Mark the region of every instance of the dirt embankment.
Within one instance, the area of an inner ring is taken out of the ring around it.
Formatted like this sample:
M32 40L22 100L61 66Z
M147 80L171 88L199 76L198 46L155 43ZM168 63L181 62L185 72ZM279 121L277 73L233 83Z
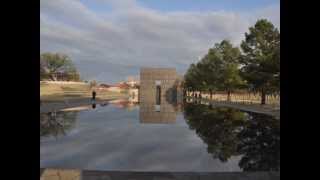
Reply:
M92 89L89 84L81 82L40 82L40 112L44 112L66 108L92 104L91 103ZM124 98L128 97L128 93L114 92L106 90L95 90L97 93L96 99L97 103L113 99Z

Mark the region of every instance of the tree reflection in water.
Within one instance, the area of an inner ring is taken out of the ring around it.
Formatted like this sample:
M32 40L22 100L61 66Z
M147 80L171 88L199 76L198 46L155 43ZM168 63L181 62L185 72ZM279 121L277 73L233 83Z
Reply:
M274 118L267 116L259 114L251 114L249 121L245 125L243 130L238 135L241 140L238 146L238 151L244 155L241 160L239 164L243 169L245 171L264 171L271 170L276 171L280 170L280 121Z
M237 135L244 123L245 118L245 114L240 111L234 109L226 108L213 108L209 106L201 104L188 104L184 107L185 109L185 118L191 129L195 130L199 137L208 145L207 149L208 153L212 154L214 158L217 158L223 162L225 162L233 155L237 155L236 149L237 151L238 140Z
M190 128L196 131L197 135L207 144L207 151L222 162L227 162L230 157L233 156L241 155L241 159L238 165L245 171L261 171L280 170L280 121L269 116L257 114L247 113L235 109L220 107L214 107L206 105L193 103L186 103L184 107L184 116Z
M42 136L43 137L54 137L58 138L59 135L66 135L67 132L72 129L76 121L77 116L77 112L51 112L47 113L40 113L40 140Z

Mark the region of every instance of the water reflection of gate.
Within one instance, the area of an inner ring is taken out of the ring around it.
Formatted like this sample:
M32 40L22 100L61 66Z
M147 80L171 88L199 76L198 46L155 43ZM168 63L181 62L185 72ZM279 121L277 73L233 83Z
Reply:
M158 112L155 108L156 104L157 103L147 102L146 101L140 102L140 122L143 123L175 123L176 119L177 111L176 113L175 107L164 100L162 100L160 105L160 109Z

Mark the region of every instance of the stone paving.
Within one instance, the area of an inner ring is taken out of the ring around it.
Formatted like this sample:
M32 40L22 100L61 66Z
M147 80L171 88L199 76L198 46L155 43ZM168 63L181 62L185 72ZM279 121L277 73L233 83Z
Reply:
M61 169L44 169L41 174L41 171L40 174L40 180L81 180L82 178L82 174L81 176L82 171L81 170L69 169L71 170Z
M91 106L91 98L84 98L82 99L76 100L72 100L61 102L57 102L43 103L40 107L40 113L46 113L54 111L59 111L63 109L70 108L72 108L82 106ZM117 99L119 98L111 98L109 99L104 99L102 100L98 99L94 102L97 104L100 104L105 102L108 101Z
M65 169L44 169L40 168L40 180L276 180L280 179L280 172L222 172L218 173L210 172L199 172L201 173L193 172L139 172L117 171L91 171L87 170Z
M239 109L245 111L264 114L273 116L279 119L280 117L280 107L278 106L265 105L255 104L244 104L237 102L218 101L211 100L207 99L201 99L201 103L209 103L213 105L214 106L222 106ZM193 98L188 98L189 100L196 101L200 101L199 99Z

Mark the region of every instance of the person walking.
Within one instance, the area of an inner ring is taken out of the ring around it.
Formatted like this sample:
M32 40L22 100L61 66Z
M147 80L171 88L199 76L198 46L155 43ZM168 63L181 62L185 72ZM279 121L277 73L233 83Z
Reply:
M92 98L94 101L96 97L96 93L94 89L92 92Z
M94 102L95 104L96 96L96 91L94 89L92 92L92 100L91 98L93 104Z

